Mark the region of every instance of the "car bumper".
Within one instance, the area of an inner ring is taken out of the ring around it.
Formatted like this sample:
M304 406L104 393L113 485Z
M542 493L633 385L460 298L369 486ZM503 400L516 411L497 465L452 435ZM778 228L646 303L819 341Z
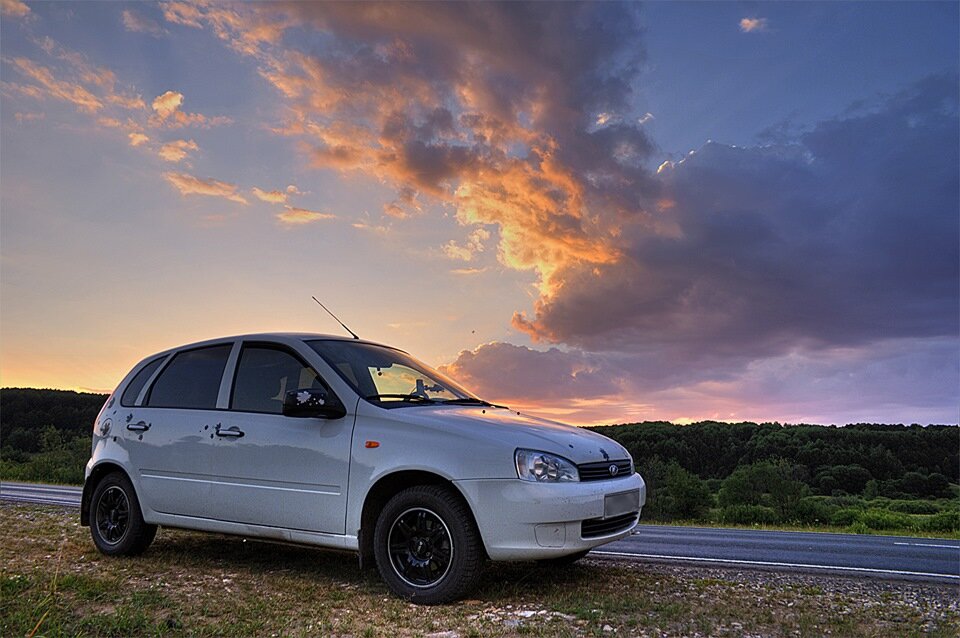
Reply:
M629 477L602 481L542 484L513 479L484 479L455 481L457 486L468 502L475 516L487 553L492 560L527 560L557 557L588 549L628 536L636 523L646 499L646 485L638 473Z

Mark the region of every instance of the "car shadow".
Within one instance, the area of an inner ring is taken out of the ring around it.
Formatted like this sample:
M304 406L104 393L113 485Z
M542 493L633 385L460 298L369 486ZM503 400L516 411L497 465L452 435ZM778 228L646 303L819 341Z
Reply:
M374 566L361 570L357 555L351 552L232 536L180 530L161 529L152 545L140 560L156 560L159 564L172 562L206 571L223 571L236 574L239 579L245 572L252 576L260 577L281 574L297 578L367 589L371 594L386 595L388 591ZM469 597L490 604L514 602L534 589L539 594L549 594L552 590L565 591L596 581L604 567L588 561L581 561L572 565L558 566L533 562L487 562L477 588Z

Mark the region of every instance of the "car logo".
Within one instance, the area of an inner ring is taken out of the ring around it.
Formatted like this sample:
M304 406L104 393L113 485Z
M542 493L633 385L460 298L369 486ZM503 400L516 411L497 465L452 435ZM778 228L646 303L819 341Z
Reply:
M609 473L611 476L615 476L619 473L619 469L617 465L613 464L611 464L608 469Z

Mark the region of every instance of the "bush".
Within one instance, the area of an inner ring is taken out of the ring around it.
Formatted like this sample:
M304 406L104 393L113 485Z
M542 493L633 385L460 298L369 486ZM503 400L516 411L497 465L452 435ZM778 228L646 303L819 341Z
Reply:
M682 468L679 464L673 463L668 469L666 479L667 500L664 506L664 512L672 518L687 519L696 519L704 516L712 503L712 496L704 481L695 475Z
M872 477L869 471L857 464L837 465L823 467L818 470L814 482L821 494L830 494L840 490L853 494L860 494Z
M933 532L955 532L960 531L960 511L953 510L941 512L932 516L921 522L919 527L922 531Z
M949 482L943 474L938 473L926 474L912 471L906 473L900 478L884 482L883 489L889 495L903 495L907 497L946 497L950 496Z
M763 506L751 505L732 505L721 508L719 516L720 523L733 524L749 525L760 524L774 524L779 522L777 514L772 508Z
M936 503L928 501L918 501L900 500L890 502L886 507L887 510L908 514L915 514L930 515L939 513L941 509ZM874 501L870 505L880 505Z
M642 470L648 488L648 503L644 510L649 518L660 520L686 519L688 520L704 518L713 502L713 498L705 482L694 474L686 470L675 462L665 463L657 456L646 463Z
M824 524L830 521L836 508L830 506L822 499L815 497L808 497L800 500L790 513L790 520L795 522L809 524Z
M910 530L915 527L912 518L908 515L885 510L871 509L861 513L858 520L868 528L874 530Z
M90 456L90 440L82 438L76 438L53 449L48 449L28 456L24 462L15 462L11 459L4 458L0 465L0 477L7 480L69 484L79 485L83 483L85 465ZM52 442L48 441L46 445L51 446Z
M830 523L835 526L844 527L852 525L859 520L862 510L853 508L844 508L836 511L830 516Z

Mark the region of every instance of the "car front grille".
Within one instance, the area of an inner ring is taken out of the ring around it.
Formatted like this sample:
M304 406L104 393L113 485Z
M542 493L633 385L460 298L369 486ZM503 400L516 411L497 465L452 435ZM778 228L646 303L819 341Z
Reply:
M631 512L622 515L605 519L601 518L589 519L582 521L581 537L585 539L611 535L632 528L636 523L640 512Z
M622 460L606 461L581 464L577 466L581 482L595 481L600 480L607 480L617 478L628 478L633 474L632 465L629 459ZM617 468L615 473L611 473L610 468L614 466Z

